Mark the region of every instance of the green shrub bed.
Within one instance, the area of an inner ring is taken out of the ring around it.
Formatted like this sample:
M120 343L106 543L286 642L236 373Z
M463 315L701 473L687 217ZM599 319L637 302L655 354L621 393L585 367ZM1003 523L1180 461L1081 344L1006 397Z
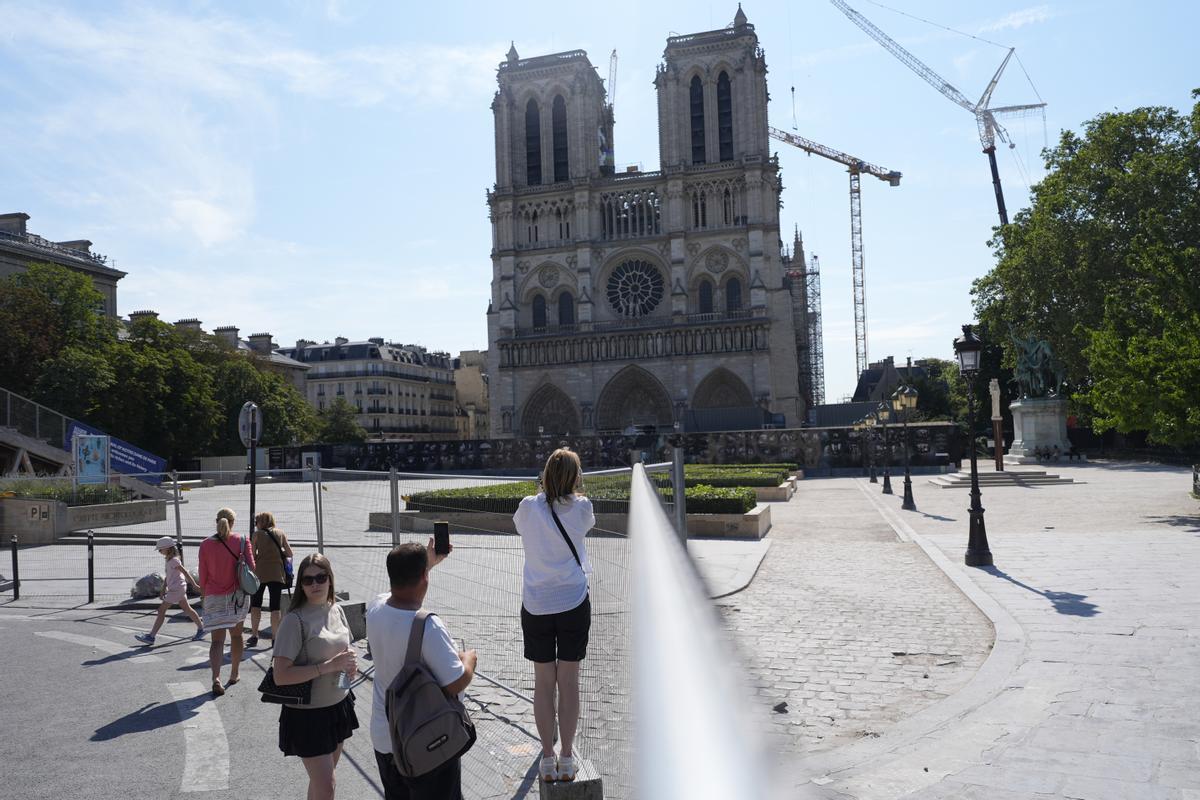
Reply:
M0 482L0 496L9 496L22 499L32 499L64 502L69 506L81 506L124 502L126 498L123 490L118 487L103 485L82 484L76 487L65 481L8 480Z
M407 510L433 513L458 511L513 514L524 497L537 494L540 489L535 481L520 481L488 486L438 490L415 493L405 498ZM753 509L756 503L755 491L745 485L714 485L704 482L693 483L687 479L685 494L688 513L711 514L743 514ZM583 491L592 500L594 513L628 513L630 483L627 477L616 476L588 479ZM673 494L671 487L659 485L657 489L666 502L671 502Z
M699 464L691 466L713 469L731 469L735 470L748 469L775 469L790 472L800 470L799 464L788 462L776 462L774 463L757 463L735 464Z

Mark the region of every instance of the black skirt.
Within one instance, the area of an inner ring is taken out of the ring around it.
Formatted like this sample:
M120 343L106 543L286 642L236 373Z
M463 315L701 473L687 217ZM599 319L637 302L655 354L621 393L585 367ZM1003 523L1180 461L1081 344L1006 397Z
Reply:
M354 710L354 695L351 691L342 701L332 706L317 708L293 708L285 706L281 708L279 724L279 747L285 756L297 756L303 758L316 757L333 753L340 743L352 736L352 731L360 726Z

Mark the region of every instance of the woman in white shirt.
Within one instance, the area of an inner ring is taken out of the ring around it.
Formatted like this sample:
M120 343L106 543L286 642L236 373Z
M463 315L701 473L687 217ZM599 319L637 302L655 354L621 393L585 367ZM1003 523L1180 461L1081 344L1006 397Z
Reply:
M586 654L591 617L587 578L590 568L585 545L586 533L596 524L591 502L580 494L582 470L577 454L562 447L549 456L542 477L543 492L523 499L513 519L522 540L525 556L521 617L525 658L535 663L534 709L536 726L543 747L539 773L543 781L574 781L577 769L573 746L579 715L579 667ZM556 756L554 749L556 705L561 753Z

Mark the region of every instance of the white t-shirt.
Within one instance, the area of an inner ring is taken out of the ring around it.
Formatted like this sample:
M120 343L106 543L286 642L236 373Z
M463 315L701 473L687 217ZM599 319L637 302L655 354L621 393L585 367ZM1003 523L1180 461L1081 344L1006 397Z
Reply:
M591 501L585 497L572 495L556 503L555 512L575 547L583 566L577 563L554 521L544 494L523 498L513 518L516 528L521 537L525 556L523 579L523 605L533 615L547 615L569 611L583 602L588 592L587 574L592 572L585 545L586 534L596 524Z
M404 665L411 628L417 612L390 606L386 603L390 593L378 595L369 605L366 616L367 637L374 666L373 697L370 733L373 747L378 752L391 753L391 744L386 707L386 692ZM449 632L439 617L431 616L426 622L420 659L429 668L439 685L447 687L466 672Z

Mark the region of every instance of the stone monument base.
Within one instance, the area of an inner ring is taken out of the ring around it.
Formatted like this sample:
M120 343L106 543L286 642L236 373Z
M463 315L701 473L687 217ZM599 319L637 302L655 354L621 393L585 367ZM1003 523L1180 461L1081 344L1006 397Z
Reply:
M1054 453L1056 447L1060 458L1065 458L1071 447L1067 436L1066 419L1066 398L1051 397L1047 398L1023 398L1010 404L1014 428L1014 439L1004 463L1026 464L1039 462L1038 453Z

